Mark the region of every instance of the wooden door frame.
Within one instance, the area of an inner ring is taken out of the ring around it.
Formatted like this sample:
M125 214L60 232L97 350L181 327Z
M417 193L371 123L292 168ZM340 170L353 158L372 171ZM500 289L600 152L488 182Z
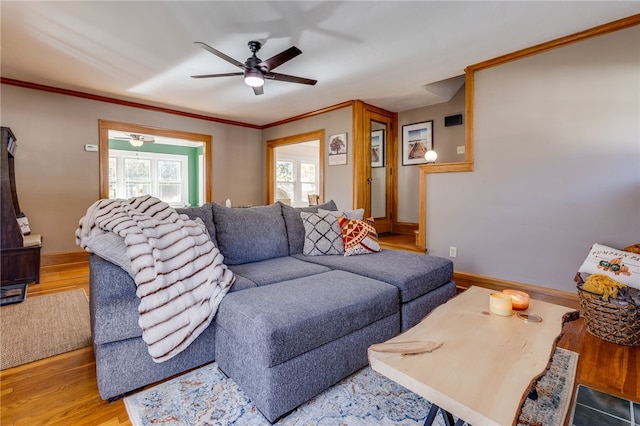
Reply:
M266 162L267 166L266 175L266 205L275 203L275 148L282 146L300 143L315 140L319 140L319 147L318 151L319 161L319 175L318 190L320 198L319 204L324 202L324 185L325 163L324 159L325 155L325 133L324 129L312 131L267 141L266 145L267 149L266 156Z
M386 204L390 225L388 231L392 231L397 219L397 187L398 183L397 162L397 130L398 114L365 103L357 99L353 104L353 162L353 208L365 208L365 217L371 216L371 194L369 180L371 176L371 126L370 122L372 118L377 121L389 123L390 130L387 135L386 150L385 154L387 167L386 192L388 195Z
M178 139L203 143L203 155L205 172L204 185L204 202L211 202L212 198L212 173L213 169L212 160L212 137L211 135L175 130L158 128L135 124L105 120L99 119L99 174L100 198L105 199L109 199L109 142L108 131L112 130Z

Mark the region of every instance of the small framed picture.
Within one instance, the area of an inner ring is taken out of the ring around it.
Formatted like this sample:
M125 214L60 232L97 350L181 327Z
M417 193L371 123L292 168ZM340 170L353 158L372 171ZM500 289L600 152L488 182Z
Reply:
M347 164L347 133L341 133L329 137L329 160L328 164L331 166L336 165L342 165Z
M433 149L433 120L407 125L403 125L403 137L402 142L403 154L402 165L408 165L422 164L426 163L424 156L426 152Z
M371 167L385 167L385 129L380 130L376 130L371 132Z

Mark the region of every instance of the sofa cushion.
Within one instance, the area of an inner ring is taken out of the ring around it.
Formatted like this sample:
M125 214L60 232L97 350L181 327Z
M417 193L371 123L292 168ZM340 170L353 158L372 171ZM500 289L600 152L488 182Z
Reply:
M323 213L312 213L302 212L300 213L303 223L305 231L305 237L303 249L303 254L307 256L313 256L337 254L344 254L344 247L340 227L338 223L339 212L326 211Z
M365 220L349 219L345 217L341 216L338 220L344 245L344 255L348 256L378 252L381 250L378 242L378 236L374 224L373 218L369 218Z
M245 277L235 274L235 280L233 284L229 290L229 292L232 292L244 290L248 288L253 288L257 287L257 284L251 280Z
M289 254L299 254L303 252L305 236L305 231L301 216L300 215L301 212L317 212L321 209L332 211L338 211L335 201L331 200L321 205L300 208L296 208L280 203L278 203L281 207L287 230L287 235L289 243Z
M396 288L382 282L342 271L331 271L320 274L228 294L222 299L216 319L217 327L224 329L223 338L235 339L246 351L244 356L265 367L272 367L351 333L399 311L398 292Z
M131 277L135 278L135 273L132 268L131 261L126 251L127 249L123 237L113 232L108 232L104 234L87 237L83 240L90 252L94 253L106 260L124 269Z
M195 207L177 208L176 211L179 214L185 214L191 219L196 220L194 219L199 218L204 222L205 226L214 245L216 245L216 232L213 217L212 203L206 203L201 206Z
M274 204L266 206L258 206L246 208L229 208L212 202L216 237L219 249L225 258L225 264L234 265L264 260L279 257L288 256L289 250L286 228L280 204Z
M342 256L338 255L309 257L302 255L294 255L298 259L330 267L334 270L342 270L369 277L394 285L400 289L400 298L402 303L412 300L450 281L453 275L453 262L445 258L417 253L397 250L382 250L382 251L364 256Z
M328 267L307 262L291 257L281 257L257 262L248 263L240 265L234 265L229 267L236 276L241 276L253 282L258 286L266 285L279 282L330 271Z

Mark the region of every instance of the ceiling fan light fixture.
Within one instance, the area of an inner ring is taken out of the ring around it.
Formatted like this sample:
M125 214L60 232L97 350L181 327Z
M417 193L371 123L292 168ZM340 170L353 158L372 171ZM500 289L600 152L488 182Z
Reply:
M140 147L145 143L154 143L156 139L152 136L137 134L129 134L130 138L129 142L132 146L136 147Z
M253 87L260 87L264 85L264 80L263 76L261 72L257 70L247 70L245 73L244 80L247 85Z

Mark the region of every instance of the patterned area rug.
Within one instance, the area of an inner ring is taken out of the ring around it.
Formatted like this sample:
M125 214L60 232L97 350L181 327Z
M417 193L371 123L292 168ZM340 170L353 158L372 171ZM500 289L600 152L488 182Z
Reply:
M270 426L268 422L232 380L220 373L215 362L199 369L128 397L124 401L132 424L136 426L151 425L231 425ZM429 402L384 377L367 366L304 404L287 416L279 420L276 424L291 426L314 425L368 426L373 425L422 425L430 407ZM558 348L555 353L550 369L539 381L536 387L537 400L526 399L518 425L561 426L567 413L575 376L578 354ZM443 425L442 416L438 415L434 424Z

